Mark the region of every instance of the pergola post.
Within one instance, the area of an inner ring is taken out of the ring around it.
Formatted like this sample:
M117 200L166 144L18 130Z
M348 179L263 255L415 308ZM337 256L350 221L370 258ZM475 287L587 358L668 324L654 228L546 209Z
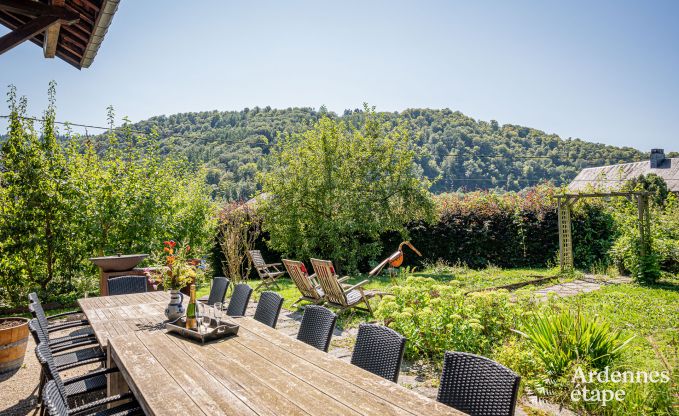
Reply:
M650 215L648 193L645 192L636 194L637 199L638 215L640 240L640 254L643 258L651 249L650 244Z
M573 261L571 230L571 203L568 196L567 196L557 198L558 212L559 244L559 249L560 268L562 272L568 272L572 271L574 266Z

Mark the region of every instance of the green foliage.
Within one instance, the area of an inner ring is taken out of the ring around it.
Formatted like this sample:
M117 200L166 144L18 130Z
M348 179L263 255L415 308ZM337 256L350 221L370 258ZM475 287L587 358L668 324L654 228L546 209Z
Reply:
M550 180L559 185L569 182L584 167L645 160L645 155L637 150L591 143L576 139L562 139L556 135L521 126L476 120L461 113L447 109L409 109L398 113L380 113L386 122L393 127L403 126L413 139L417 151L416 162L426 178L434 182L431 191L437 193L461 190L489 189L518 190L543 180ZM255 107L239 111L186 113L154 117L131 126L135 129L150 132L155 129L164 133L159 139L159 149L162 154L184 154L192 164L208 166L208 179L214 195L236 200L248 198L257 191L257 181L254 172L269 170L269 164L265 157L279 142L279 133L295 135L304 132L324 117L358 126L362 125L368 113L361 109L347 110L340 116L331 112L302 108L277 109ZM537 159L525 156L546 156Z
M651 192L650 215L650 247L645 248L646 255L642 255L637 208L637 204L624 200L617 201L613 214L619 230L619 235L610 250L611 257L621 270L628 272L642 283L655 283L661 275L661 271L676 273L679 269L679 202L673 194L666 194L661 190L666 188L664 181L652 178L649 182L639 180L627 185L629 190L645 190ZM665 195L662 199L659 195Z
M409 240L422 252L423 257L405 256L406 264L421 266L425 263L434 264L440 260L451 264L462 263L474 268L480 268L492 265L503 267L546 267L558 253L557 205L553 197L560 189L549 185L541 185L518 192L501 192L480 191L438 195L433 198L438 212L434 222L416 221L408 225ZM577 207L572 216L576 267L587 268L596 261L606 257L615 235L614 223L611 215L603 204L589 203ZM383 236L384 246L383 257L388 256L398 244L401 236L393 233Z
M95 269L86 259L95 255L138 252L147 253L162 249L161 241L173 239L190 242L196 257L206 254L211 245L214 234L214 204L210 199L203 172L194 170L187 161L172 156L162 157L148 138L132 135L130 130L100 138L106 151L99 153L94 149L102 143L82 142L79 137L68 134L65 143L59 144L54 126L54 84L50 84L50 102L40 134L35 131L32 124L24 119L27 104L24 98L17 101L15 89L11 88L8 96L11 118L8 138L2 148L3 171L0 175L0 304L24 304L27 291L40 288L45 296L69 294L77 298L77 289L92 288L82 279L95 279Z
M624 339L621 333L610 328L609 324L591 315L582 312L565 311L558 313L551 313L537 314L526 320L520 333L528 340L530 345L541 360L549 380L553 382L565 374L575 363L584 364L594 369L601 370L615 362L621 355L631 338Z
M413 359L424 356L439 360L447 350L462 351L487 355L508 336L518 317L519 306L511 302L509 293L505 291L481 292L465 295L454 282L443 284L431 278L411 277L404 284L390 289L394 296L385 297L380 303L375 313L376 318L383 320L385 324L408 338L406 346L406 357Z
M271 168L263 177L263 193L260 204L264 230L270 234L269 246L282 253L303 259L316 257L332 259L340 267L346 270L355 270L359 261L366 258L373 258L381 251L379 236L388 231L403 231L404 224L410 221L431 216L433 207L428 191L429 181L420 178L413 163L415 153L411 146L410 136L405 128L389 124L370 110L363 123L358 127L324 117L310 130L300 135L287 137L271 158Z

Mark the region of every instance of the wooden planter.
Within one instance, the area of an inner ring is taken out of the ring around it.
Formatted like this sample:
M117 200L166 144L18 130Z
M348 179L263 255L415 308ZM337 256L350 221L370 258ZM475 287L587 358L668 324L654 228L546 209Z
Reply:
M22 324L8 328L0 329L0 374L13 372L19 369L23 363L29 335L28 322L27 318L0 318L0 323L11 321L18 321Z

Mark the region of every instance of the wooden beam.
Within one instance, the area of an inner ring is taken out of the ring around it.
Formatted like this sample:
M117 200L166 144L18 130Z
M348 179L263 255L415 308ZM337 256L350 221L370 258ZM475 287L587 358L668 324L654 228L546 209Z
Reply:
M43 45L44 58L55 58L57 46L61 25L57 22L48 27L45 31L45 35ZM65 0L50 0L49 2L50 6L64 7Z
M3 10L24 15L36 17L45 16L52 16L57 17L63 21L62 23L70 24L78 21L80 17L79 14L58 6L48 5L35 1L29 0L0 0L0 10Z
M38 34L55 23L60 21L60 18L56 16L40 16L19 27L15 30L7 34L0 38L0 54L4 53L16 46Z

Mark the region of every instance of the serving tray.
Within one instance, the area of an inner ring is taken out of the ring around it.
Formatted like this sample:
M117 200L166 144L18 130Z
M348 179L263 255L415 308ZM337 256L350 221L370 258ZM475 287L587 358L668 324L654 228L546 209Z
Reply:
M206 332L203 332L185 328L186 320L184 317L174 323L167 323L165 328L169 331L185 338L192 339L203 343L220 339L236 335L239 329L239 325L223 320L218 324L217 320L212 319Z

